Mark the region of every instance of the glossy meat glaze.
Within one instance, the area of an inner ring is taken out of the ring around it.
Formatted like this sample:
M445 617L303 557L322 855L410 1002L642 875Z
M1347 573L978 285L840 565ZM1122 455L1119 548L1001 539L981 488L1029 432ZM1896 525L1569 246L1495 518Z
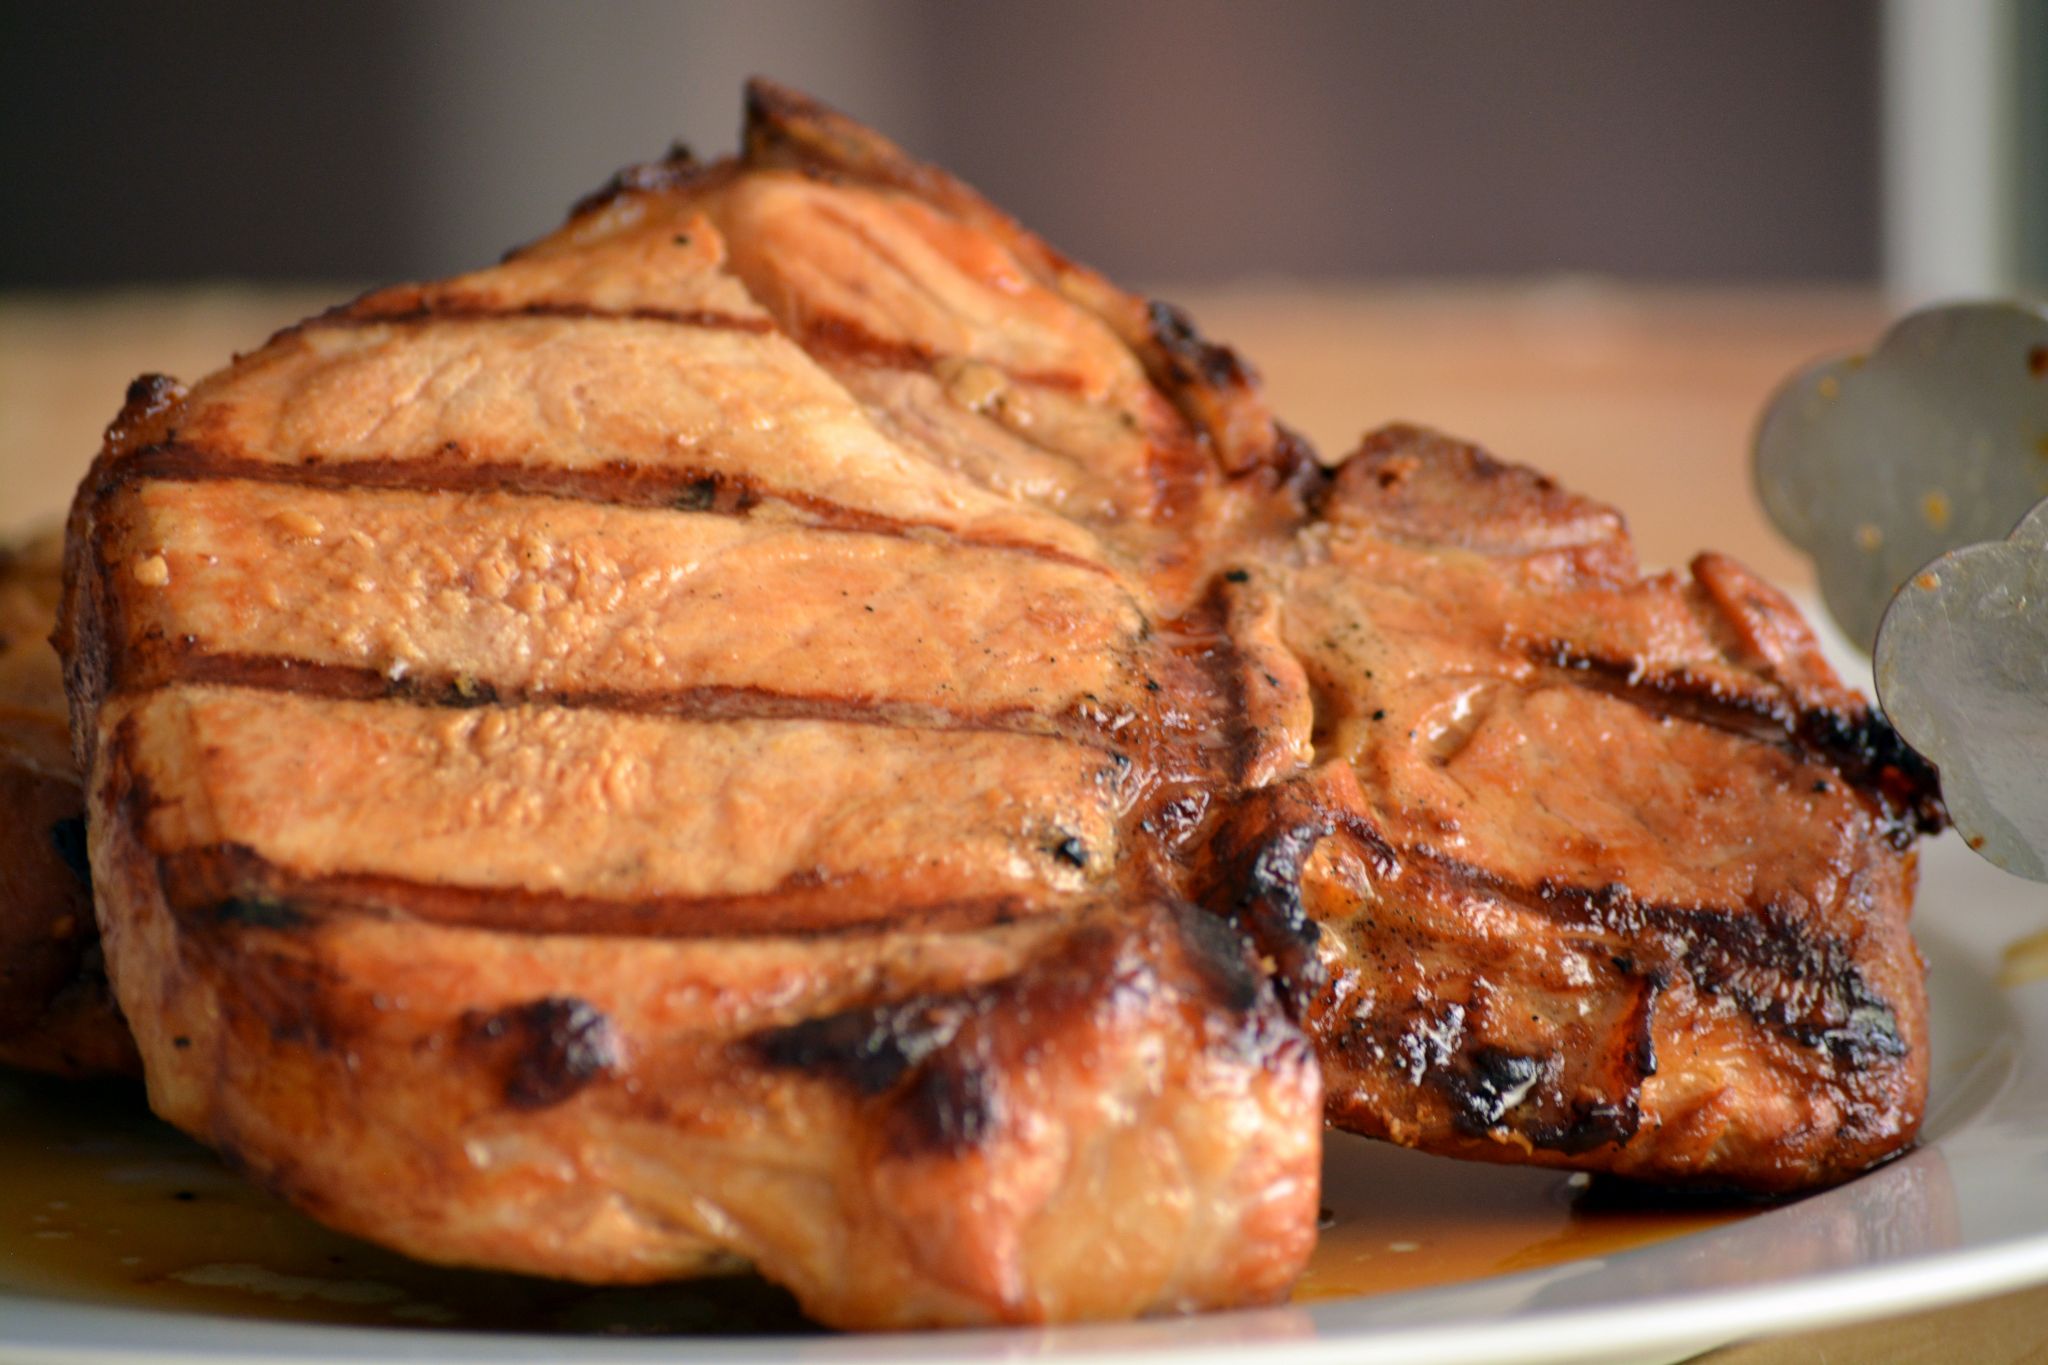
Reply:
M1332 1120L1343 1127L1454 1155L1605 1170L1643 1179L1781 1193L1837 1181L1899 1150L1918 1129L1928 1072L1922 968L1905 926L1913 888L1912 838L1942 821L1930 773L1831 671L1790 603L1730 560L1706 553L1685 572L1642 576L1616 513L1435 433L1393 427L1370 436L1336 473L1318 523L1303 530L1277 583L1287 645L1315 699L1314 765L1243 799L1222 822L1209 895L1258 940L1323 1062Z
M1389 430L1330 474L1275 420L1237 357L1054 253L960 185L800 96L757 83L740 158L705 166L681 156L625 173L552 236L473 276L382 291L295 328L194 387L139 380L74 508L64 652L109 960L160 1111L328 1222L424 1257L596 1280L643 1280L752 1263L827 1323L861 1327L1104 1317L1260 1302L1283 1295L1314 1241L1321 1114L1429 1148L1774 1190L1841 1178L1911 1140L1925 1087L1924 1002L1909 938L1910 828L1939 818L1936 799L1771 590L1711 557L1687 580L1637 575L1617 517L1437 436Z

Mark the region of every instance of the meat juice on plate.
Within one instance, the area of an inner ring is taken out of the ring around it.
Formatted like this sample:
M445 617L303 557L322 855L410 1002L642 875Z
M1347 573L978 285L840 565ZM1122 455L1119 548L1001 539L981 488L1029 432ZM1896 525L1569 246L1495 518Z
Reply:
M211 1153L149 1115L138 1089L123 1083L80 1084L0 1074L0 1163L14 1175L0 1190L0 1289L70 1300L310 1323L583 1333L814 1332L785 1293L751 1276L628 1288L599 1288L426 1265L325 1229L224 1167ZM1297 1302L1425 1288L1618 1252L1740 1217L1738 1207L1661 1202L1565 1172L1459 1163L1332 1133L1325 1155L1326 1227L1295 1297Z

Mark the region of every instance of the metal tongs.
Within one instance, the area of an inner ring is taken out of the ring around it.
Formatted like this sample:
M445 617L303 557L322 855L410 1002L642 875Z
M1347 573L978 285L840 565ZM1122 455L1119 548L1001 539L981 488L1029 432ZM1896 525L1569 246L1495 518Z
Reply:
M1897 322L1873 352L1820 362L1793 377L1768 403L1756 436L1753 474L1775 526L1814 560L1827 609L1851 638L1872 652L1880 706L1904 740L1938 767L1951 819L1972 849L2009 872L2048 882L2048 310L2008 301L1933 307Z

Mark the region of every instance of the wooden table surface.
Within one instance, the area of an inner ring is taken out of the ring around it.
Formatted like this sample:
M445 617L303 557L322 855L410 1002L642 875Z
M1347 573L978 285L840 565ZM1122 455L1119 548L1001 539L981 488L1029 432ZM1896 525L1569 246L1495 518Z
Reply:
M1799 290L1650 290L1564 282L1517 286L1312 287L1293 283L1163 292L1190 309L1208 335L1234 344L1263 371L1279 412L1330 457L1343 453L1363 431L1391 419L1423 422L1480 441L1502 457L1528 462L1626 511L1646 564L1679 564L1702 546L1726 550L1791 587L1809 583L1801 562L1772 535L1750 491L1746 460L1752 424L1773 386L1799 365L1824 353L1870 345L1884 321L1876 298L1863 292ZM154 370L194 379L281 326L353 292L342 287L258 290L219 287L85 296L0 297L0 536L12 536L59 514L132 376ZM2048 1360L2048 1288L1887 1323L1733 1347L1705 1358L1719 1365L1868 1360L2006 1362Z

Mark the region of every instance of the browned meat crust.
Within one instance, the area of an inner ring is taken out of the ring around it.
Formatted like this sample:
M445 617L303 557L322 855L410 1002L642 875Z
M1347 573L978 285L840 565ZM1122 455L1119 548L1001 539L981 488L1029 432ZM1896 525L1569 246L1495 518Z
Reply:
M1640 575L1617 514L1461 443L1412 428L1375 433L1340 469L1288 582L1285 635L1317 695L1314 766L1234 809L1217 841L1216 896L1261 943L1323 1059L1333 1122L1435 1151L1776 1192L1839 1180L1899 1150L1918 1129L1928 1073L1922 972L1905 928L1913 881L1912 835L1941 821L1931 774L1826 666L1804 624L1779 594L1720 556L1701 556L1688 575Z
M1272 1301L1288 1290L1315 1238L1322 1098L1315 1058L1228 927L1180 894L1194 838L1241 761L1217 623L1202 624L1207 545L1299 510L1286 449L1242 371L1135 351L1097 309L1137 327L1144 311L862 130L761 89L746 162L635 172L554 236L473 277L384 291L291 330L189 391L165 379L138 383L76 505L64 649L92 802L92 855L115 980L137 1028L155 1107L324 1220L425 1257L597 1280L644 1280L753 1263L824 1321L853 1327L1096 1318ZM841 165L801 149L838 138Z
M64 652L111 965L161 1111L324 1219L422 1256L594 1279L647 1279L752 1262L832 1324L870 1326L1101 1317L1267 1301L1285 1292L1312 1243L1321 1110L1366 1130L1436 1149L1777 1190L1842 1176L1911 1139L1925 1078L1924 1007L1909 939L1907 828L1938 818L1930 786L1827 670L1789 608L1729 563L1704 558L1690 582L1638 575L1615 515L1438 437L1384 432L1332 475L1271 417L1247 366L1188 326L1058 256L964 187L800 96L756 85L741 159L627 171L552 236L473 276L382 291L290 330L195 387L139 381L73 511ZM1236 921L1281 988L1251 969Z
M65 701L56 657L46 643L55 619L60 582L60 540L52 534L0 555L0 1064L63 1075L136 1074L140 1063L107 983L88 889L82 789L66 736Z

